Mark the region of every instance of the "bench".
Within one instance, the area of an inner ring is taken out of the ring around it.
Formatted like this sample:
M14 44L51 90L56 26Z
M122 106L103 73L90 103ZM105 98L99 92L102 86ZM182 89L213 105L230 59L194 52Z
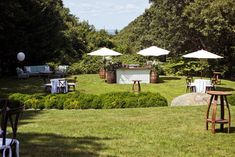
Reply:
M40 72L50 72L50 67L47 65L38 65L36 66L24 66L24 68L25 72L29 74L29 76L40 76Z

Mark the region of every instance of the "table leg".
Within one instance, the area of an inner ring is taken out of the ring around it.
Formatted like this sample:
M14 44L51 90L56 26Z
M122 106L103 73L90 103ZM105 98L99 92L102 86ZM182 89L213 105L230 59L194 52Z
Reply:
M221 115L220 116L221 120L224 120L224 98L221 94L220 99L221 103L220 101L221 105L220 103L221 106ZM220 130L222 131L224 127L224 123L221 123L220 126Z
M132 90L134 93L135 91L135 82L136 84L135 80L133 83Z
M138 80L138 92L140 92L141 91L140 82Z
M214 135L215 131L215 126L216 116L217 102L218 97L216 94L215 97L213 104L212 113L212 132Z
M214 96L215 95L211 95L210 101L209 101L207 110L206 115L206 130L208 130L208 123L207 119L209 118L209 113L210 109Z
M226 95L225 97L225 103L228 110L228 134L230 132L231 120L231 115L229 106Z

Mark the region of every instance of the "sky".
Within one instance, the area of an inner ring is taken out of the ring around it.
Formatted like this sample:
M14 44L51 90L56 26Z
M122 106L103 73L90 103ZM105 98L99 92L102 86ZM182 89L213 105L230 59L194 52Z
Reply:
M64 5L65 7L70 9L71 14L75 15L77 17L82 21L84 20L89 22L89 24L94 25L96 29L116 30L117 29L119 30L123 28L129 24L129 23L142 14L143 14L146 8L149 8L150 4L149 5L149 0L63 0Z

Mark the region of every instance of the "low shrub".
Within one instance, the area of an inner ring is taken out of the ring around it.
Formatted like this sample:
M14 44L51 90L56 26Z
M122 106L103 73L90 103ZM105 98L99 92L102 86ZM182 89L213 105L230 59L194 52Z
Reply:
M167 102L166 98L162 97L161 95L157 93L143 92L139 94L137 94L129 92L112 92L114 93L101 94L100 96L102 100L103 108L127 108L146 107L152 107L163 106L167 106Z
M45 108L50 109L100 109L105 108L103 109L120 108L127 108L146 107L150 107L167 106L167 100L158 93L152 93L148 92L137 94L129 92L115 92L98 95L88 94L77 92L65 94L51 94L46 96L38 95L32 95L16 93L11 95L8 99L20 101L25 104L26 108L43 109Z

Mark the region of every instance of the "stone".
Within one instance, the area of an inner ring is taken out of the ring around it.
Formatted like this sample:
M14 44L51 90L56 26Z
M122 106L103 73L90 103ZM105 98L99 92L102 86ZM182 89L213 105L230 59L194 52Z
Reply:
M188 93L177 97L172 100L171 105L172 106L190 106L203 105L207 105L210 99L210 95L209 95L205 93Z

